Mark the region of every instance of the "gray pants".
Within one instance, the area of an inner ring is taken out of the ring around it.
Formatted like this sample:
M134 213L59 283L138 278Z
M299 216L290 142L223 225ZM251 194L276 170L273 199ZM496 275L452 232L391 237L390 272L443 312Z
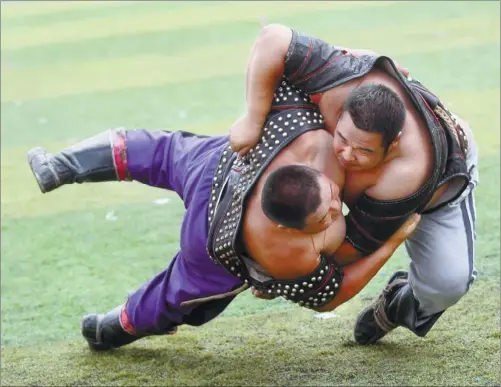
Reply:
M467 157L467 165L472 178L468 187L462 195L452 203L432 213L423 215L420 222L415 231L404 244L411 259L409 274L409 282L415 298L419 301L419 316L424 317L443 311L457 302L467 292L477 273L474 267L475 241L476 237L475 228L476 215L475 211L474 190L478 182L478 157L476 144L471 136Z

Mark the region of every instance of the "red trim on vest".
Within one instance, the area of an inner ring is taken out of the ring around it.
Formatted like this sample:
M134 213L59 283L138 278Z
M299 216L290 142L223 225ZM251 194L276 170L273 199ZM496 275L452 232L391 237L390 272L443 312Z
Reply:
M318 93L316 94L312 94L311 93L310 98L315 104L319 105L322 95L322 93Z
M294 80L297 75L301 73L308 62L308 60L312 52L313 48L313 40L310 40L310 42L308 52L300 66L289 78L289 79Z
M124 330L132 335L136 335L136 331L135 330L130 322L126 309L126 308L125 304L122 308L120 315L120 321L121 325Z
M440 123L440 122L434 111L433 111L425 99L421 94L419 94L426 107L433 116L437 124L441 126Z
M128 171L127 160L127 155L126 138L124 133L119 132L115 132L112 146L113 150L113 154L117 176L119 181L126 180L130 180L130 176Z

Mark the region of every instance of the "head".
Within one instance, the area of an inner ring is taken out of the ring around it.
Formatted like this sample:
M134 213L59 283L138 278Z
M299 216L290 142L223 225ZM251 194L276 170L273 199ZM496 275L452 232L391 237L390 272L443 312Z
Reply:
M272 172L267 178L263 188L261 202L263 210L267 217L283 228L296 229L309 234L314 234L327 229L338 216L342 215L338 186L326 176L316 170L304 165L288 165L279 168Z
M406 116L406 109L404 103L396 93L384 85L378 84L367 84L356 88L350 93L343 106L343 112L336 126L334 137L334 148L336 155L343 167L350 171L371 169L378 166L397 147Z

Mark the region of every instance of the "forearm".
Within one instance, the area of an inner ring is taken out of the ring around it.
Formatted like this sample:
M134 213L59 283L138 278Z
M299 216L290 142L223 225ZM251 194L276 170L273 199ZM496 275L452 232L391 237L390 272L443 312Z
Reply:
M254 122L260 125L264 124L265 119L269 111L273 98L274 91L284 72L284 67L285 57L289 47L292 37L292 31L288 28L278 25L271 25L264 27L261 34L253 47L247 70L246 81L246 90L247 112Z
M334 260L341 266L346 266L351 264L360 259L364 258L365 254L359 250L354 247L349 241L345 239L344 241L334 254Z
M319 311L323 312L335 309L340 305L354 297L357 294L365 287L392 255L396 249L397 246L388 242L371 254L348 265L343 268L344 274L339 293L331 302L319 310Z

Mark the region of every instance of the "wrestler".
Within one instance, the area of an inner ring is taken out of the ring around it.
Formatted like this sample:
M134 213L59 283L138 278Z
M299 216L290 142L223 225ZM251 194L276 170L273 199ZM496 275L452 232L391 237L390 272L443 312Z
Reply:
M367 51L345 49L280 25L269 25L263 29L253 48L247 71L247 112L231 129L230 139L233 150L243 155L256 143L271 102L276 98L275 85L283 79L303 91L316 103L325 119L326 128L333 136L334 152L347 173L342 196L350 211L346 217L347 233L345 241L335 254L336 258L348 262L370 254L383 244L410 215L417 212L423 215L416 231L405 243L411 262L409 272L399 271L392 276L380 297L359 315L355 328L355 338L359 344L373 344L397 326L406 327L419 336L425 336L445 310L456 303L468 290L476 275L473 263L475 235L475 209L473 191L478 181L477 156L476 146L469 125L448 111L438 98L416 80L402 75L390 58ZM405 106L406 118L401 131L387 126L386 120L376 121L364 109L370 99L362 98L349 109L345 109L346 102L355 90L363 90L368 97L383 86L389 88L397 94ZM330 310L328 305L321 310Z

